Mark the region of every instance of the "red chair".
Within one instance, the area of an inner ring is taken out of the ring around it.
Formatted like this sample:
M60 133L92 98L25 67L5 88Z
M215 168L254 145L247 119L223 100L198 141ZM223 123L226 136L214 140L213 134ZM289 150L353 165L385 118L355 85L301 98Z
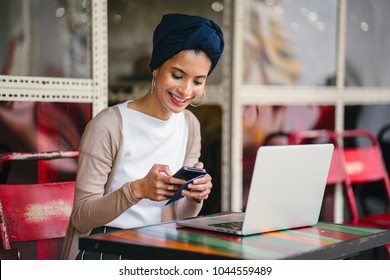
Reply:
M294 131L289 134L289 144L298 144L321 143L334 143L334 150L331 162L331 164L327 180L327 186L334 186L340 183L343 187L345 196L347 197L346 201L347 201L351 217L357 217L357 207L356 203L354 199L354 195L352 187L348 177L344 166L343 155L342 149L340 147L335 132L328 130L307 130L305 131ZM323 211L328 220L334 221L334 219L330 218L333 214L333 209L324 209L325 206L323 204Z
M344 143L343 153L348 177L352 185L357 185L361 188L367 188L372 187L372 183L380 183L383 187L385 195L385 208L381 213L369 214L359 213L358 208L356 208L356 213L352 220L349 224L361 226L380 228L390 230L390 212L389 208L390 202L390 187L389 178L383 158L381 149L377 139L370 131L362 129L357 129L355 130L347 130L339 134ZM384 245L387 252L387 258L390 258L390 243ZM355 196L347 198L357 206L356 198ZM353 141L353 146L347 145L348 141Z
M348 130L342 133L337 134L331 131L325 130L311 130L307 131L295 131L289 134L289 144L320 143L328 142L333 143L335 147L327 182L328 186L338 183L342 183L350 212L350 217L344 223L352 225L390 229L390 213L386 212L373 215L364 215L360 214L354 190L354 185L361 184L369 186L368 182L382 182L386 191L387 202L390 202L390 192L389 181L385 166L382 157L381 150L375 137L369 131L363 130ZM365 145L362 147L351 147L344 145L352 140L356 140L358 138L365 138ZM390 244L386 244L385 247L387 251L387 257L390 257ZM339 140L345 144L340 148Z
M390 187L389 178L383 158L381 149L377 139L369 130L357 129L355 130L347 130L338 134L344 143L343 152L347 174L350 181L353 186L358 186L361 188L365 188L372 187L372 183L383 185L385 196L385 207L380 213L370 214L359 213L358 208L353 214L352 220L349 224L364 226L381 228L390 230L390 213L389 209L390 201ZM357 205L356 196L347 197L353 205ZM389 256L390 256L390 244L386 244L386 248ZM352 140L352 146L350 143Z
M73 205L75 181L67 181L65 182L37 183L31 184L0 184L0 211L1 219L0 228L2 249L9 250L18 249L18 246L23 246L27 242L36 242L36 259L58 259L60 253L62 242L66 232L70 215ZM77 157L79 152L71 151L63 152L33 153L12 153L0 156L0 164L7 161L24 160L47 160ZM22 259L26 252L20 251Z
M338 134L346 144L348 140L354 141L354 146L350 148L350 145L344 145L343 152L347 174L351 184L358 184L363 187L370 186L366 183L374 182L378 182L382 183L385 193L387 205L383 212L387 218L385 221L381 220L377 222L384 225L390 227L390 213L386 216L389 210L390 196L390 187L389 178L382 155L382 151L376 138L372 133L367 130L358 129L356 130L348 130ZM363 217L358 212L353 221L363 220L368 221L375 221L377 218L365 216ZM359 144L358 141L364 141Z

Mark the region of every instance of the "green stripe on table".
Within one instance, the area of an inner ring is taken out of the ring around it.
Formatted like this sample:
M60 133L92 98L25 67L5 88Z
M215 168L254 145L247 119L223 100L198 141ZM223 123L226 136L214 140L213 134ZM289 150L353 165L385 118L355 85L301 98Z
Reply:
M238 258L259 259L276 259L281 258L286 255L278 252L262 249L257 248L255 247L228 241L221 239L200 234L189 232L182 231L178 231L174 228L164 227L159 227L155 228L151 227L141 228L138 231L142 233L165 239L167 239L187 244L196 245L200 247L204 247L216 250L223 252L237 255Z
M346 225L340 224L334 225L336 224L321 223L319 223L315 226L318 228L326 229L335 231L345 233L351 234L359 236L366 236L369 234L374 234L382 232L386 231L385 230L374 228L357 227Z

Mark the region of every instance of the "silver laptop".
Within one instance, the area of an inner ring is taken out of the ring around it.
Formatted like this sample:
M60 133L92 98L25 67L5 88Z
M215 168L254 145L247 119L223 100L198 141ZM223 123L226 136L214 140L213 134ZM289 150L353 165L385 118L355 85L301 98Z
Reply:
M224 232L240 235L247 235L313 225L318 222L328 174L334 147L333 144L307 144L305 145L261 146L257 152L255 164L245 213L235 213L179 220L175 223L181 226Z

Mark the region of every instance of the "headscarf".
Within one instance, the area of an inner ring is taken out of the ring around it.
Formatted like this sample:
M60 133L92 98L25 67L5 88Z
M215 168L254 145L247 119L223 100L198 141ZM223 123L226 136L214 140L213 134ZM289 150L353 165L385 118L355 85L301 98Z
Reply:
M153 38L153 50L150 65L152 71L157 68L170 58L183 50L200 49L206 53L211 60L212 64L208 74L210 74L216 66L224 48L224 40L221 28L211 20L198 16L194 16L183 14L168 14L163 16L161 21L154 31Z

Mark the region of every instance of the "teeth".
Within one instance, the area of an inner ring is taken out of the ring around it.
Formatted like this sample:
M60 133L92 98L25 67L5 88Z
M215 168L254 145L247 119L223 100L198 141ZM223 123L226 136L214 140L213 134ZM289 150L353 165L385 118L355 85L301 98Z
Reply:
M177 101L180 102L185 102L186 100L187 99L182 99L172 94L171 93L171 97Z

